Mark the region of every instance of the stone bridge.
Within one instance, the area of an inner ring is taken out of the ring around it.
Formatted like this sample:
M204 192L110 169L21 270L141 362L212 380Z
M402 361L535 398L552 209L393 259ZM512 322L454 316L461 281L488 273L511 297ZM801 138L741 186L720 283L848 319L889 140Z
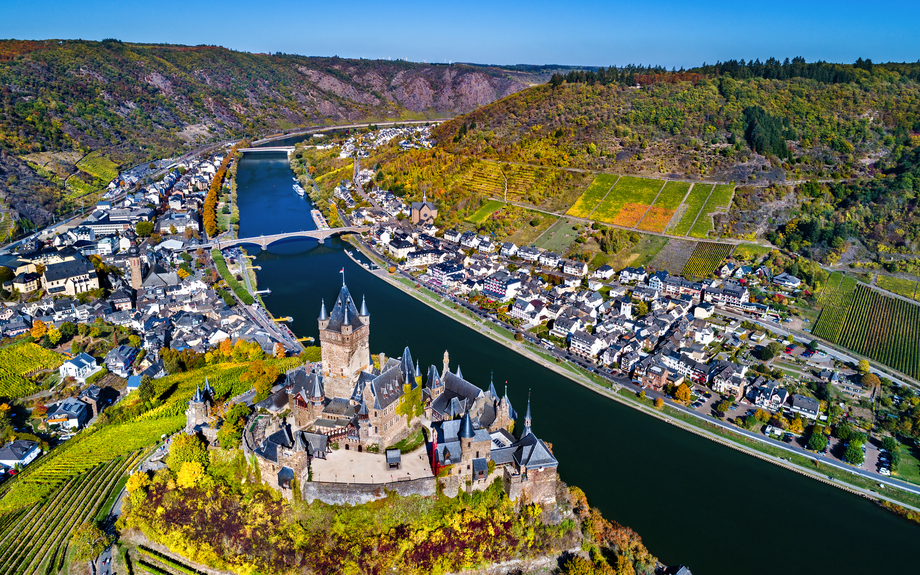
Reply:
M285 152L290 157L294 150L294 146L279 146L271 147L268 146L264 147L242 148L237 151L247 153L266 152Z
M334 235L348 233L362 233L370 230L370 226L347 226L349 227L330 228L304 231L300 231L233 239L229 238L223 239L215 239L210 242L202 244L202 247L222 249L242 244L252 244L259 245L264 251L270 245L278 241L291 238L312 238L318 240L321 244L329 237Z

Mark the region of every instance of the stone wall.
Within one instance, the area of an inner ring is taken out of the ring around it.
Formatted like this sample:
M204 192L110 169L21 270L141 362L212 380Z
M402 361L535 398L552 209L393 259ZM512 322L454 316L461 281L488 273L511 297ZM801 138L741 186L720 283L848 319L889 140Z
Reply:
M375 484L364 484L313 482L303 482L302 487L303 500L310 502L318 499L324 503L337 505L344 504L355 505L364 504L372 501L387 498L387 492L394 492L401 496L421 495L426 497L434 495L437 490L437 478L430 477L412 480Z

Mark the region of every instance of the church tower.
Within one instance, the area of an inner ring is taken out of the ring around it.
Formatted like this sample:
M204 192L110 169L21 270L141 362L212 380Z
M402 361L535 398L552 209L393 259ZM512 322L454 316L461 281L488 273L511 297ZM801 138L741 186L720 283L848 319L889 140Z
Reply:
M369 344L369 331L370 315L364 301L359 312L343 278L343 284L332 311L327 314L324 303L318 319L325 390L325 396L331 398L350 398L360 372L368 368L370 359Z
M134 290L138 290L142 287L143 281L140 253L137 247L132 245L128 250L128 258L131 282L131 286Z

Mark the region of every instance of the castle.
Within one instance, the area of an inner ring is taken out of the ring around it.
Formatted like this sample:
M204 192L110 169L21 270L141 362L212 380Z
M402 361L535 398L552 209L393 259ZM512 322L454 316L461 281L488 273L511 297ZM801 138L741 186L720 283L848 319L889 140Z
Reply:
M384 457L380 454L421 427L426 428L427 445L411 455L416 463L420 457L425 460L423 477L412 476L433 486L439 479L457 488L480 489L500 478L510 496L548 504L555 500L558 463L548 445L533 434L529 398L523 427L517 436L513 432L517 416L506 393L500 397L491 381L487 392L463 378L459 366L451 372L449 355L445 350L441 371L431 364L424 379L407 346L399 359L380 354L373 358L369 351L370 315L364 298L359 311L344 281L331 313L322 302L318 319L322 365L304 366L287 373L285 383L274 395L258 405L275 415L254 415L253 424L247 424L243 444L244 451L256 457L263 481L289 495L295 480L302 490L312 477L311 466L319 468L324 460L345 457L335 452L349 452L366 463ZM190 429L202 424L203 395L200 389L187 411ZM399 451L387 450L389 469L399 468ZM374 482L383 483L383 462Z

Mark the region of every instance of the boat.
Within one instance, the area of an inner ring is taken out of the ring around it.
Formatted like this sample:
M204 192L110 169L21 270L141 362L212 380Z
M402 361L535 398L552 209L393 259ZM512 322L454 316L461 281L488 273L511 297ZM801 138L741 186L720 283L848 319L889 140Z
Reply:
M303 197L305 194L305 190L298 184L294 184L293 187L294 191L300 196Z

